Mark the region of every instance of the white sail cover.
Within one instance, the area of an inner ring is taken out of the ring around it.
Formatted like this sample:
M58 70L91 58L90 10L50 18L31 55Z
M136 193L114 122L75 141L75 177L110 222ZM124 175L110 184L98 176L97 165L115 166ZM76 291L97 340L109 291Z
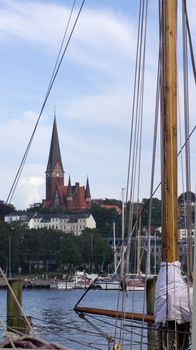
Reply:
M164 325L167 320L175 320L179 323L191 322L192 312L192 299L193 289L187 285L182 276L180 267L182 266L179 261L171 263L161 262L160 270L157 279L155 293L155 297L154 312L155 322L157 326Z

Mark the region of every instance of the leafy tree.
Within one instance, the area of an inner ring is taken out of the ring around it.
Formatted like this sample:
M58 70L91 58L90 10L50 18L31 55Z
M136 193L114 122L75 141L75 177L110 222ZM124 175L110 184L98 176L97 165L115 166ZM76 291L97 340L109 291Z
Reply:
M115 222L116 231L116 235L120 235L121 233L121 215L114 209L109 209L103 208L98 205L94 204L91 209L90 211L94 218L96 222L96 227L99 231L102 236L103 237L107 237L112 233L113 227L113 222Z
M77 266L81 264L82 262L82 256L80 251L78 242L78 238L74 236L74 235L70 233L71 234L67 234L62 237L61 238L61 242L59 256L59 260L62 265L67 265L67 267L73 266Z
M4 220L4 216L14 211L15 209L15 207L11 204L7 204L3 201L0 200L0 220L4 221L2 220Z
M151 225L154 226L161 226L161 201L157 198L153 198L152 201L152 216ZM150 200L145 198L142 201L142 202L144 206L144 210L142 214L142 225L148 225L149 211Z
M100 236L95 229L91 230L87 229L80 237L78 237L79 241L80 249L82 255L82 259L84 263L88 266L89 270L89 272L98 271L103 263L108 260L111 255L112 255L111 248L105 239Z
M0 247L0 265L4 271L7 271L8 269L8 265L9 247L9 225L3 222L0 222L0 238L1 242Z
M122 209L122 201L114 199L110 199L106 198L103 202L103 204L114 205L115 205Z

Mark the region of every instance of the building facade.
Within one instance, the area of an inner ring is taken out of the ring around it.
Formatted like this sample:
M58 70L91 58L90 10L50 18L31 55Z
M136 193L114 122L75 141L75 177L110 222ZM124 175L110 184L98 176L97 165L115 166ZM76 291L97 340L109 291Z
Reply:
M29 213L22 211L24 212L14 212L6 215L4 220L9 224L16 222L18 222L27 226L31 229L41 229L43 228L63 231L65 233L71 233L75 235L75 236L79 236L86 228L92 229L96 228L96 223L93 217L90 213L84 213L62 214L55 213L53 214L45 214Z

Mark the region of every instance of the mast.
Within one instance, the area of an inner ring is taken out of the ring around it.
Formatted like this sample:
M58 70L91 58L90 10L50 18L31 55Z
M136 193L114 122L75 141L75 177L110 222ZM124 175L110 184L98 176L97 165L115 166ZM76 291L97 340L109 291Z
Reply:
M141 214L139 217L139 225L137 239L137 276L140 276L141 272L140 274L141 270L140 265L141 253L140 255L141 249Z
M177 125L177 94L176 71L176 0L163 0L162 4L162 46L162 77L161 81L162 91L162 106L161 115L162 137L161 144L162 142L162 187L161 189L162 193L162 261L173 262L178 260L177 229Z
M113 221L113 243L114 259L114 267L115 275L117 271L116 272L117 268L117 263L116 248L116 240L115 225L115 221Z
M161 55L162 59L161 80L161 137L162 147L161 151L162 161L161 167L162 171L161 187L162 195L162 260L164 263L160 269L156 283L154 313L155 323L161 323L164 330L162 336L162 340L165 348L170 349L187 349L189 346L189 338L191 314L190 287L189 292L181 274L176 274L176 270L181 267L178 261L177 211L177 71L176 48L176 28L177 6L177 0L162 0L162 34L161 38L162 42L162 50ZM185 318L182 311L176 318L176 309L181 310L185 308L189 316ZM184 291L186 294L182 301L179 297L179 290ZM161 309L162 314L158 313ZM163 284L166 284L162 289Z
M124 194L124 190L126 189L122 188L122 238L121 255L121 267L120 272L121 280L124 276L124 248L125 244L124 240L125 232L125 211Z

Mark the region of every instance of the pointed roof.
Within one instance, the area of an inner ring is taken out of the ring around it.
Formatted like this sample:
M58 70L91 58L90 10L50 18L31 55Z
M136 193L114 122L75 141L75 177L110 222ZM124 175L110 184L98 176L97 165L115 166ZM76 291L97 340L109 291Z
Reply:
M63 171L64 171L63 168L61 157L59 142L58 135L56 120L56 115L54 115L54 120L52 134L51 142L50 147L49 157L48 161L47 170L45 171L52 171L58 162L62 170Z
M74 195L74 208L79 210L83 209L87 209L87 204L85 198L85 190L84 186L82 187L80 187L76 182L76 185L74 191L75 192Z
M72 192L71 179L69 175L68 187L67 192L67 197L71 198L72 196Z
M90 189L88 177L87 176L86 189L85 194L85 198L91 198Z

